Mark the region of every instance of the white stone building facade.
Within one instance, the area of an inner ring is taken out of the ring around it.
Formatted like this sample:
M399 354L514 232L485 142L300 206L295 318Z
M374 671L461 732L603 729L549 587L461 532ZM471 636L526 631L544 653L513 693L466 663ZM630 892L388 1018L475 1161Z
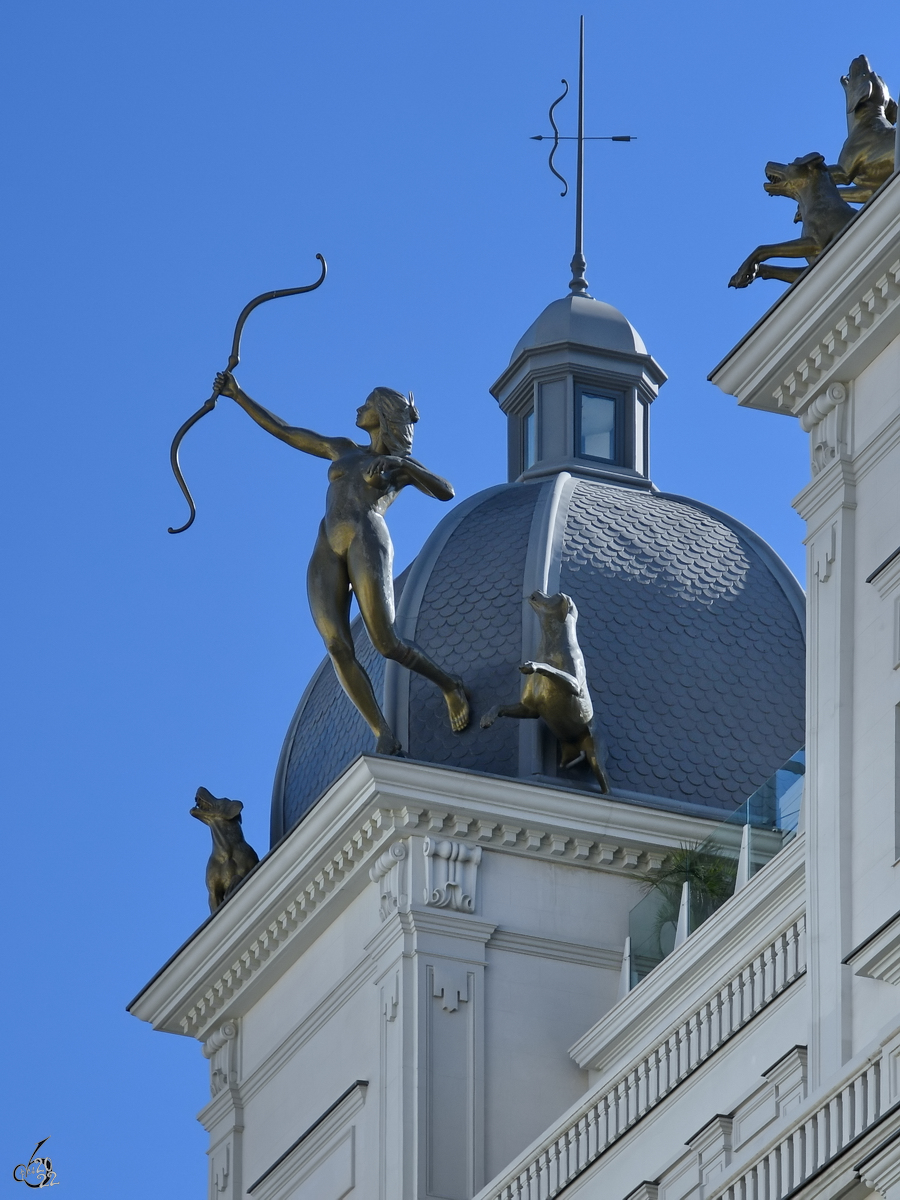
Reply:
M637 984L621 983L630 912L671 853L722 834L723 809L644 792L629 779L604 797L586 781L557 779L534 726L517 729L516 765L507 773L425 758L353 757L292 823L283 820L272 850L238 890L169 961L130 1006L133 1013L162 1031L198 1039L211 1068L211 1100L199 1116L210 1136L209 1196L218 1200L572 1200L785 1200L789 1197L900 1196L900 713L900 553L900 415L900 181L894 177L714 371L712 381L744 405L796 418L810 434L811 481L794 502L808 529L805 798L797 835ZM634 432L665 378L643 349L580 333L571 326L520 347L495 391L511 421L511 476L541 489L547 530L558 528L557 507L583 480L657 502L646 475L646 440L631 432L630 457L600 468L580 458L573 415L582 386L624 397L622 413ZM529 543L525 583L556 591L568 576L551 534ZM545 456L523 461L529 413L557 437ZM405 587L397 620L413 621L429 590L413 582ZM536 635L525 619L515 631L525 654ZM772 769L788 756L774 747Z

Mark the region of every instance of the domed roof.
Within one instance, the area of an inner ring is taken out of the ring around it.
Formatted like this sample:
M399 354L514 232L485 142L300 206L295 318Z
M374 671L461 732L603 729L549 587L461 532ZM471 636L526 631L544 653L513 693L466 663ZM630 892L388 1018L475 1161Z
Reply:
M579 612L577 629L613 795L691 812L734 809L804 743L804 595L787 568L761 539L725 515L691 500L563 474L548 479L499 485L462 502L442 521L398 584L398 627L448 671L462 675L471 694L473 720L459 736L449 729L442 697L433 685L389 662L376 655L358 619L353 629L359 654L411 759L528 779L556 773L556 754L547 730L529 761L527 738L537 739L540 723L503 719L482 731L477 718L493 705L517 702L522 679L517 666L537 649L537 627L525 599L536 587L572 595ZM373 736L343 693L327 658L308 686L286 737L273 798L273 837L293 826L357 754L373 752ZM585 765L559 774L558 784L598 791Z
M511 364L525 351L544 346L568 342L601 350L609 350L630 354L646 355L647 351L641 337L623 314L611 305L587 296L570 294L549 304L527 330L514 349L510 359Z

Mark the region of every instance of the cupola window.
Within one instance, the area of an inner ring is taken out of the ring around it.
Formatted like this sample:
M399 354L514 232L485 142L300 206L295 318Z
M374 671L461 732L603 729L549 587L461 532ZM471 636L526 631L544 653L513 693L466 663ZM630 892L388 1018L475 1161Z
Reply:
M531 409L525 416L523 420L523 466L526 470L535 464L537 455L535 410Z
M609 462L616 462L619 450L617 443L617 410L619 403L615 397L585 390L581 390L579 395L577 436L580 455Z

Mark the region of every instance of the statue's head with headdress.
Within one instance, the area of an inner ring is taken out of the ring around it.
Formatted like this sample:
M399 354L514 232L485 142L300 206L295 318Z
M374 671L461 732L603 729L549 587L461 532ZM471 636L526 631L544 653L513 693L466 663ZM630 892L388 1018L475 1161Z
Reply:
M381 435L386 451L391 454L403 457L410 456L413 442L413 426L420 418L411 391L408 397L389 387L376 387L370 394L368 398L378 413L380 422Z

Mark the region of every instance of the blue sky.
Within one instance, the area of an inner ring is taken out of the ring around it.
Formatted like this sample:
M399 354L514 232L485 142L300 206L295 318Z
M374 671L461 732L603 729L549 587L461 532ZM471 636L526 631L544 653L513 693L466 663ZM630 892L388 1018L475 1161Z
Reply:
M197 785L244 801L247 839L266 849L270 787L282 736L321 649L308 615L303 578L325 492L324 464L292 454L225 401L188 436L182 458L200 510L194 528L176 539L165 532L186 514L168 466L169 441L226 361L236 313L257 292L313 280L317 250L329 259L329 280L316 294L267 305L249 320L238 377L250 393L284 416L327 433L352 432L354 409L377 383L414 391L421 411L415 454L466 496L505 477L505 425L488 391L521 334L547 303L567 291L573 209L546 168L546 111L563 75L575 82L578 13L587 13L587 132L637 134L634 144L595 143L588 149L585 245L592 293L624 310L670 378L652 414L651 471L658 486L719 506L759 531L803 579L802 528L789 503L807 479L806 439L792 419L744 411L705 381L707 373L784 288L774 281L728 292L726 281L756 243L794 236L792 205L763 193L763 164L819 150L833 161L846 132L839 76L861 51L898 91L900 14L890 5L664 2L619 5L455 0L451 3L188 0L8 0L3 19L3 292L4 694L2 770L7 843L5 1050L10 1106L0 1133L0 1194L18 1195L9 1173L44 1135L67 1197L191 1198L205 1193L205 1134L192 1118L208 1098L207 1067L195 1042L153 1033L123 1007L205 915L206 830L187 815ZM408 492L390 512L399 568L407 564L445 508ZM575 131L572 101L556 110L565 133ZM572 145L559 153L564 172L574 174Z

